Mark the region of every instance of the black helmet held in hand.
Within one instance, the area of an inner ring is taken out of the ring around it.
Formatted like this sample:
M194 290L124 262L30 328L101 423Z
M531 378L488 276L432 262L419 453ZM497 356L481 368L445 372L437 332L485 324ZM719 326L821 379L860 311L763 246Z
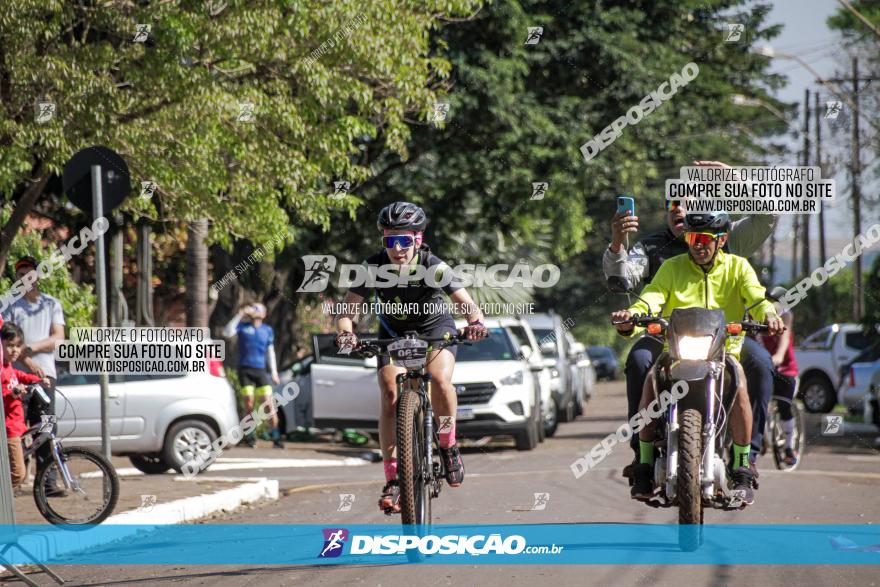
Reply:
M728 233L731 228L731 221L729 215L725 212L708 212L704 213L686 213L684 221L684 230L694 232Z
M427 223L427 218L423 209L416 205L408 202L395 202L383 208L380 212L378 218L377 226L379 230L411 230L417 232L423 231Z

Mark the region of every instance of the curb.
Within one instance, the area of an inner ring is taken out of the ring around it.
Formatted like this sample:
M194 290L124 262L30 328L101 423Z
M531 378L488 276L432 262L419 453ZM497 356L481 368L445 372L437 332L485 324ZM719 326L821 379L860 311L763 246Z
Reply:
M83 550L110 543L145 531L144 526L173 525L194 521L216 513L232 511L241 506L264 499L275 500L279 499L279 481L265 478L250 478L248 483L214 493L185 498L153 506L149 511L131 510L110 517L99 526L115 526L114 532L100 532L96 535L88 530L80 532L65 532L62 537L55 526L47 533L37 532L23 536L17 544L32 554L36 560L41 561L60 558ZM0 573L8 569L0 565Z

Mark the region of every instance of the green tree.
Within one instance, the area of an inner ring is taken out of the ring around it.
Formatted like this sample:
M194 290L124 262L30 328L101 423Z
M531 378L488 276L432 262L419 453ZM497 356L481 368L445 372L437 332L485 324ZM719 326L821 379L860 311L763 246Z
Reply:
M89 2L47 2L43 0L15 0L0 14L0 93L3 115L0 125L0 193L15 193L16 211L5 225L0 250L1 268L12 239L52 175L59 175L65 160L82 147L101 142L123 154L136 182L153 179L159 185L153 201L135 198L126 204L128 210L147 217L185 221L207 218L212 222L207 241L230 245L235 238L266 239L292 221L306 220L327 229L332 209L353 211L356 198L331 199L330 180L341 176L357 182L370 174L357 159L356 138L374 136L382 129L387 147L406 157L407 114L423 115L436 94L432 85L448 72L448 64L430 48L428 32L448 17L468 15L478 3L474 0L422 0L401 6L397 1L244 1L95 5ZM54 102L55 116L45 124L35 121L36 102ZM151 27L144 42L134 42L140 24Z

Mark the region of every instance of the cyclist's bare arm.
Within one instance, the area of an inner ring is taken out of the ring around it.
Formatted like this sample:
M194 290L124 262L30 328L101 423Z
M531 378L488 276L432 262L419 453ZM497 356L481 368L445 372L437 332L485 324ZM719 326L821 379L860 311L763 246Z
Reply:
M450 299L465 309L465 313L468 323L478 322L482 322L484 318L483 314L466 289L462 288L457 290L450 295Z
M353 321L358 315L356 308L360 306L364 299L362 296L349 291L346 295L343 301L343 313L337 316L336 323L336 329L337 333L348 332L353 332Z

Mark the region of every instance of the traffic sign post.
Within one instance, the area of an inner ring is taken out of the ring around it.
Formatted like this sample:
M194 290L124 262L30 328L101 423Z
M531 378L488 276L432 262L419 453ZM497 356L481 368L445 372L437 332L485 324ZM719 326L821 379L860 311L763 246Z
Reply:
M93 146L80 150L65 164L63 182L65 192L73 204L96 219L110 213L124 201L131 191L130 174L126 163L117 153L103 146ZM95 260L98 327L107 328L107 301L106 268L104 237L102 233L96 240L96 256ZM107 459L111 459L111 445L109 421L109 376L105 371L99 374L100 391L102 452Z

